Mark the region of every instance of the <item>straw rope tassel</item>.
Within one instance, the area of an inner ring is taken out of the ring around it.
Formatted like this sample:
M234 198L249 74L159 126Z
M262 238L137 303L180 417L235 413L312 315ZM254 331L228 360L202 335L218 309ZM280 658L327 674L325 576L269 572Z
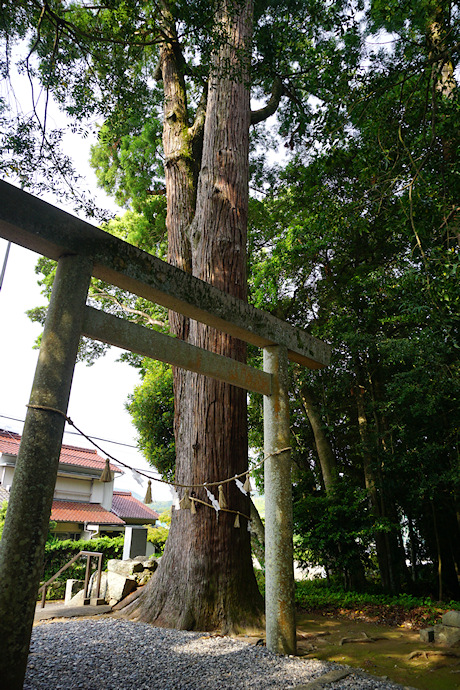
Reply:
M191 514L196 514L196 509L194 497L190 499L191 503Z
M188 489L186 489L184 495L180 501L180 508L183 510L191 509L192 505L191 499L190 498Z
M224 509L228 507L227 504L224 493L223 489L223 485L219 485L218 488L218 500L220 508Z
M240 528L240 524L239 513L237 513L235 519L234 524L234 528Z
M243 487L245 491L249 493L251 491L251 487L249 473L246 475L246 479Z
M148 504L152 503L151 483L151 480L149 480L148 483L148 485L146 493L144 500L144 504Z
M112 481L112 473L110 469L110 466L108 458L106 458L104 470L103 471L100 478L100 482L107 483Z

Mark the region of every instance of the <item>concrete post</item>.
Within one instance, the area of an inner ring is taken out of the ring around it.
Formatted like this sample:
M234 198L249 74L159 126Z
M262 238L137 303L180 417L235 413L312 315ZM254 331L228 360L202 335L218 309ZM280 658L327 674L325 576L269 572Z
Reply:
M2 539L0 543L0 637L2 648L0 656L0 677L4 686L11 690L19 690L23 687L38 588L43 572L43 557L56 479L65 420L64 415L51 411L29 408L22 436ZM29 404L53 408L66 414L78 347L85 304L92 268L92 261L76 256L65 256L59 260Z
M265 462L265 555L266 581L265 593L266 601L266 640L267 648L274 653L287 654L295 654L296 648L292 528L292 495L290 450L268 458ZM289 403L288 398L288 360L286 347L274 345L264 348L263 360L264 370L273 375L273 392L271 396L264 396L264 455L268 456L290 445Z
M121 557L125 560L139 556L145 556L147 551L147 535L148 533L146 528L142 526L127 526L125 528L123 556Z

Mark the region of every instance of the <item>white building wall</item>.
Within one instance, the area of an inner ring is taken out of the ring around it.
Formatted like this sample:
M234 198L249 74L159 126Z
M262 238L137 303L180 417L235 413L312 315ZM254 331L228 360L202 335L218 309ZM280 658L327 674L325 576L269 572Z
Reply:
M110 482L102 482L95 480L93 482L91 494L90 502L94 503L98 503L102 505L102 507L109 511L111 510L112 506L113 491L114 485L114 481Z
M0 482L3 488L11 487L13 482L14 472L14 467L4 466L0 468Z
M84 479L58 476L55 487L54 498L60 500L71 500L85 502L89 502L91 497L92 482L91 479Z

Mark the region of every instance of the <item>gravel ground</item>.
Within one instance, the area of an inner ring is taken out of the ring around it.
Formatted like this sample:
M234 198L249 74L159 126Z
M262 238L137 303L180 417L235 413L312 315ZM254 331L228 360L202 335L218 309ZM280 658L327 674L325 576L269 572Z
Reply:
M308 659L302 659L279 656L268 652L265 647L253 645L227 637L216 637L201 633L156 628L149 625L122 620L101 618L90 620L72 620L34 627L24 690L119 690L123 689L144 690L282 690L298 686L323 687L311 683L327 673L348 669L337 664ZM326 687L331 690L395 690L402 687L385 680L378 680L352 673L345 678L328 683Z

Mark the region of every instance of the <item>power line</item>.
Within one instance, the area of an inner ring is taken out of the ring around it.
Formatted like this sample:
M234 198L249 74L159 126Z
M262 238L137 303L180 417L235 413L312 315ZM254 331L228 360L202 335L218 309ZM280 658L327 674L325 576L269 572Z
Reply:
M137 446L134 445L102 438L93 436L89 436L88 438L112 444L126 447L131 448L138 450ZM11 421L15 421L24 424L25 420L21 419L14 418L4 415L0 414L0 418L7 419ZM79 432L66 431L64 433L71 435L81 436Z

